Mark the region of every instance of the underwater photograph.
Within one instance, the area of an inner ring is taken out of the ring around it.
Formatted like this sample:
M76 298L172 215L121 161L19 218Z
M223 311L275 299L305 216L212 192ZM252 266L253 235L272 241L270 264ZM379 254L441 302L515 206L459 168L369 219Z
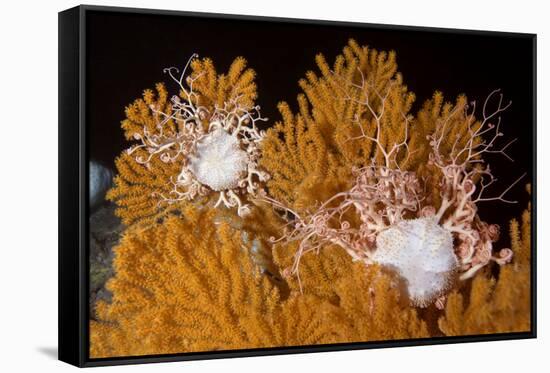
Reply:
M88 343L90 359L384 342L521 333L533 330L532 285L533 90L533 40L521 34L491 33L290 20L116 12L89 11L86 22L86 116L89 160Z

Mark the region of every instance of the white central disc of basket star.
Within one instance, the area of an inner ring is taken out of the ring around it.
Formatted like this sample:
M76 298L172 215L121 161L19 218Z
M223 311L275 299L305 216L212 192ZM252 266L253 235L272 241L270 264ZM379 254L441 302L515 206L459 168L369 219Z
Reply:
M189 158L189 164L190 170L199 182L207 186L216 191L220 191L237 187L239 181L247 170L247 166L249 158L246 152L240 148L239 140L222 129L217 129L202 138L197 144L195 154Z
M431 303L446 290L449 285L451 275L458 264L453 247L453 239L451 233L440 226L433 217L421 218L401 221L378 235L376 241L377 248L372 259L379 264L390 267L406 280L408 293L411 300L415 305L423 307Z

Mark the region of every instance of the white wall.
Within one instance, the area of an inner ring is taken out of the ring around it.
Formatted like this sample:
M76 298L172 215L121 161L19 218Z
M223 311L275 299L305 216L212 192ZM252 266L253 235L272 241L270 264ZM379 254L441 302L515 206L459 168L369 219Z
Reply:
M0 6L0 108L0 235L0 370L6 372L35 371L67 371L72 368L53 359L57 343L57 54L57 12L78 4L72 1L40 1L4 0ZM315 371L319 372L420 370L424 372L507 371L525 372L548 361L548 290L548 271L544 267L549 264L546 251L549 241L549 194L545 194L550 168L550 136L544 126L548 121L549 84L548 77L549 24L543 1L414 1L361 1L341 0L324 2L276 1L204 0L191 2L160 0L153 1L136 0L132 1L95 1L94 4L304 18L538 33L538 81L539 209L538 241L539 265L539 340L529 340L345 352L266 357L110 368L119 371L181 371L214 372L239 370L243 372L272 372Z

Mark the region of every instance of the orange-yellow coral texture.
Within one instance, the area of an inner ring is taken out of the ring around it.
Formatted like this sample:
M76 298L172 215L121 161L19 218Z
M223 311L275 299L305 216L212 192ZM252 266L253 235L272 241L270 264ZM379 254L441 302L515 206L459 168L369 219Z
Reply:
M336 245L325 245L318 252L302 256L300 264L300 277L286 275L284 270L293 264L298 243L272 244L268 238L279 235L285 220L266 204L258 203L247 218L238 218L229 211L213 208L211 201L182 202L174 205L160 205L150 195L158 188L165 188L165 180L179 172L174 164L153 163L149 169L123 154L117 161L119 174L108 198L116 202L127 228L115 250L115 276L107 283L113 300L97 302L90 326L90 354L92 358L372 341L530 331L531 210L529 205L519 220L510 221L508 233L514 255L512 262L504 266L487 266L472 279L455 285L449 295L444 309L413 307L395 280L395 274L376 265L367 266L353 261L347 253ZM380 52L360 46L352 39L331 67L321 54L317 58L320 76L310 71L300 83L303 93L298 96L298 112L294 113L287 103L279 103L281 119L269 130L263 143L261 165L272 177L264 187L269 195L298 211L303 211L350 187L352 167L367 165L371 160L380 161L381 153L370 141L352 142L348 140L358 135L357 117L368 131L373 131L374 120L365 108L348 99L356 91L340 89L361 79L389 95L381 133L382 142L389 148L402 133L408 117L415 127L409 138L410 157L399 155L397 161L401 168L432 176L427 192L435 206L438 202L438 173L428 165L427 136L446 113L467 102L463 95L453 104L445 102L439 91L414 115L410 112L416 96L407 88L397 70L395 53ZM226 75L217 73L210 60L197 60L192 65L193 73L204 77L196 91L203 105L213 105L238 96L251 105L257 96L253 73L239 57ZM156 93L150 91L126 109L127 119L122 123L128 137L153 121L148 105L154 101L163 107L169 102L165 87L157 84ZM457 116L447 146L463 135L465 119Z

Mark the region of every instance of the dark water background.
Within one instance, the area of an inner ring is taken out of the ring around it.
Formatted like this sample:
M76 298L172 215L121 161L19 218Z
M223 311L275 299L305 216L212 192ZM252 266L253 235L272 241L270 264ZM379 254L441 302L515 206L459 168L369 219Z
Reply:
M165 81L173 92L178 91L163 72L163 68L173 66L183 67L192 53L212 58L219 72L225 72L236 56L243 56L257 73L258 99L263 114L273 123L281 118L275 106L283 99L296 109L296 95L301 92L297 82L309 70L317 71L314 56L321 52L331 64L350 38L379 50L396 50L399 69L409 89L416 93L417 99L413 113L437 90L442 90L448 100L453 101L458 94L466 93L469 99L482 102L493 89L501 88L506 98L514 102L503 116L503 130L506 139L519 138L508 153L516 160L512 163L501 157L492 157L490 161L494 174L498 176L496 195L526 171L528 175L507 197L521 201L516 205L488 202L479 209L483 219L506 228L510 218L518 216L525 208L528 198L523 185L532 179L532 64L532 43L529 38L498 35L458 35L447 32L413 31L389 31L374 27L347 27L323 26L283 22L279 23L169 16L98 12L94 10L87 18L87 119L89 131L89 157L112 169L115 157L130 145L123 138L120 122L124 117L124 107L140 96L144 88L153 88L156 82Z

